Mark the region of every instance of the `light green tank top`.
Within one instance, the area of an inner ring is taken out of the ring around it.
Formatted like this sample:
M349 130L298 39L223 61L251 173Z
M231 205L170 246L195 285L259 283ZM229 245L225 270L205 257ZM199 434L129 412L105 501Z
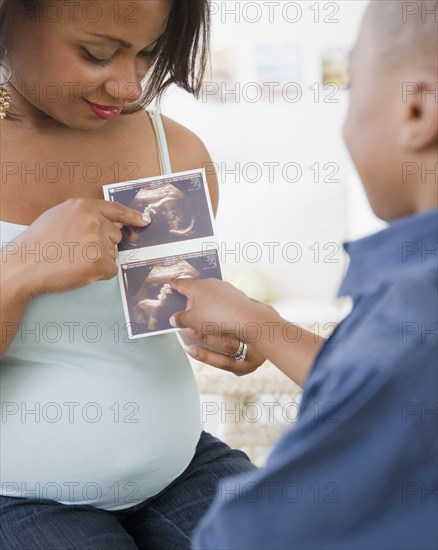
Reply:
M109 281L101 281L67 293L38 296L29 305L16 337L0 363L1 433L0 494L19 497L52 499L65 504L86 504L107 510L119 510L133 506L158 493L186 469L194 454L201 430L198 392L190 364L175 335L169 334L134 340L128 340L118 281L116 277ZM161 116L154 112L151 116L156 133L163 173L172 172ZM0 221L1 245L14 240L27 226Z

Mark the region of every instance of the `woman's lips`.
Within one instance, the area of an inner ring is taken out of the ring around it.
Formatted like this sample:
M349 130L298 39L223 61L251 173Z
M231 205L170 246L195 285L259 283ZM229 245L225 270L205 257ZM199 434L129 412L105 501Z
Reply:
M85 101L96 116L98 116L100 119L109 120L113 119L119 116L122 111L123 107L121 106L108 106L96 104L86 100Z

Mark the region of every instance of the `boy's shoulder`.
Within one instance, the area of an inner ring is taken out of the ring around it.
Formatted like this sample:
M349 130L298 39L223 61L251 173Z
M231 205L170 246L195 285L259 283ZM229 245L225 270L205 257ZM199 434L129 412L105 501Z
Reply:
M365 401L384 389L409 387L420 394L427 389L428 379L435 374L438 360L438 326L437 319L438 297L438 275L436 270L424 270L416 277L407 275L381 285L372 293L362 296L356 301L350 314L341 323L322 349L309 377L304 396L306 400L329 402L356 399L361 395Z

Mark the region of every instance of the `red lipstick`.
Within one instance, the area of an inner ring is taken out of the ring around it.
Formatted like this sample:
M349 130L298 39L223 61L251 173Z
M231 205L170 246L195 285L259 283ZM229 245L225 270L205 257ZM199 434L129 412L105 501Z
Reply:
M85 100L88 105L95 115L104 120L111 120L119 116L122 111L123 107L121 106L108 106L96 104L89 101Z

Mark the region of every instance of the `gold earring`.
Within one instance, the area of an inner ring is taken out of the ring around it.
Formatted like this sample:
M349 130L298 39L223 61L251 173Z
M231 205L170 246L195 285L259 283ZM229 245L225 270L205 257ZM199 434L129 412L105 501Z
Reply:
M5 119L8 111L11 104L11 98L7 91L5 87L11 79L11 72L6 66L1 63L1 60L5 57L7 53L7 49L4 45L0 43L0 49L2 53L0 55L0 120Z

